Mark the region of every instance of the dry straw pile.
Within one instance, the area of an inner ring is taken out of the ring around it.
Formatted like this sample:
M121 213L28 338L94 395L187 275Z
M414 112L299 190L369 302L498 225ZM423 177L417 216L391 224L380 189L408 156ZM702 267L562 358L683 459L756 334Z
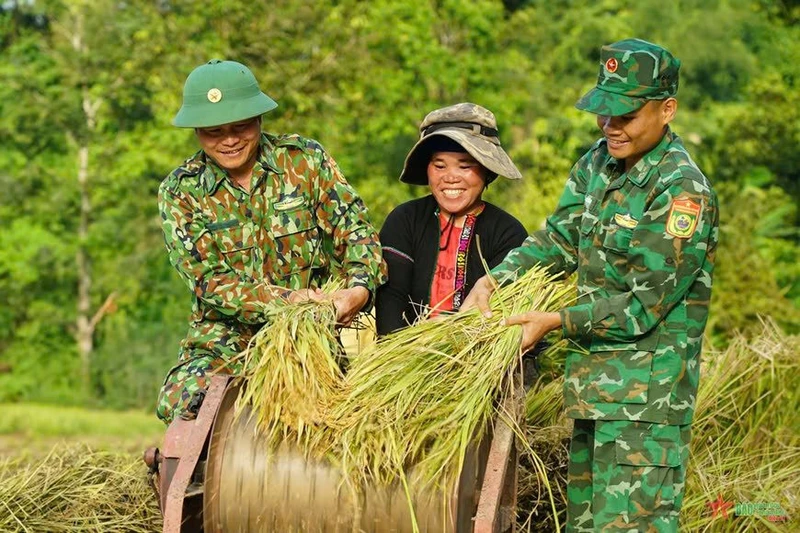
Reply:
M81 445L54 450L40 462L33 463L7 462L0 465L0 531L34 533L71 533L104 532L150 533L160 530L161 524L157 503L146 481L146 471L140 457L93 451Z

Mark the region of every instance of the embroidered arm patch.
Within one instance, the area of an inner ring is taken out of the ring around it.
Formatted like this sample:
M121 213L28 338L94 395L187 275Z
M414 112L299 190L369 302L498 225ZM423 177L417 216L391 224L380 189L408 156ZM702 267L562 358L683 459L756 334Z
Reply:
M697 226L698 219L701 209L700 205L688 199L687 198L673 200L668 217L666 225L666 231L668 234L678 238L688 238L692 236Z

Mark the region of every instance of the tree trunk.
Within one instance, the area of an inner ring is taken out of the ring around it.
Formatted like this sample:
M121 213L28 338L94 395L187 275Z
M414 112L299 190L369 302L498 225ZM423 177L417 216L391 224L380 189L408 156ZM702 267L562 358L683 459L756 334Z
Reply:
M76 338L81 361L81 376L84 392L88 392L90 387L91 356L93 349L93 340L94 326L90 317L91 305L91 289L92 281L89 257L87 248L89 224L89 219L91 208L89 193L89 150L88 143L81 141L78 151L78 179L80 199L80 205L78 231L78 243L76 255L76 263L78 276L77 325Z
M91 215L90 188L90 146L96 126L96 118L100 100L92 98L85 79L81 88L81 102L85 123L85 130L75 135L78 151L77 177L80 199L76 261L78 281L76 332L76 338L81 364L81 377L84 393L90 393L91 360L93 349L93 336L97 321L91 315L91 292L92 286L91 263L88 247L89 228ZM79 64L82 56L87 53L84 41L83 15L79 8L74 21L74 31L71 36L71 44L77 55Z

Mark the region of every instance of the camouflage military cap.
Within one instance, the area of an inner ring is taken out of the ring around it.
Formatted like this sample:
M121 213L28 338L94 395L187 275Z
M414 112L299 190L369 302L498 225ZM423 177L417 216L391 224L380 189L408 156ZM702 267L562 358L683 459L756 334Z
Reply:
M258 116L277 107L277 103L261 91L255 77L249 69L240 63L232 61L213 60L196 68L189 74L184 85L182 106L172 121L177 127L199 128L223 125Z
M579 109L606 116L620 116L639 109L649 100L660 100L676 96L678 88L680 61L664 48L640 39L627 39L601 47L601 63L596 87L584 95L575 105Z
M407 155L400 178L401 182L423 185L428 185L427 170L431 152L425 147L429 140L438 136L447 137L460 145L482 165L494 174L511 179L519 179L523 176L500 145L495 115L484 107L471 103L460 103L429 112L419 127L420 138Z

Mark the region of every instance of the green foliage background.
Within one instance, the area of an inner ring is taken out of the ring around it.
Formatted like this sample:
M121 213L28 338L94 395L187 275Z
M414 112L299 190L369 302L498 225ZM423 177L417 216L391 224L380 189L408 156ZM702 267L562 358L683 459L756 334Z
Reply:
M162 378L173 363L189 310L189 296L166 260L155 202L159 181L197 148L192 132L171 127L187 73L212 57L246 62L280 107L265 118L265 130L297 133L319 140L332 154L365 199L378 226L393 206L426 190L400 184L396 179L423 115L437 107L467 100L482 104L497 114L503 141L526 178L520 183L495 182L488 195L535 231L554 206L571 165L599 135L593 117L571 107L577 98L595 83L600 45L633 35L666 45L683 61L679 114L674 126L721 195L722 236L710 326L712 341L723 345L733 332L760 330L758 316L770 316L788 332L800 331L800 240L797 209L800 192L800 7L792 0L663 1L427 0L276 0L266 3L237 0L12 0L0 4L0 394L0 401L39 401L115 407L152 407ZM90 257L92 313L113 293L114 304L96 327L88 387L81 380L81 363L75 338L79 249ZM88 187L91 206L87 236L79 237L80 192L77 178L79 147L89 147ZM93 103L94 122L87 122L86 102Z

